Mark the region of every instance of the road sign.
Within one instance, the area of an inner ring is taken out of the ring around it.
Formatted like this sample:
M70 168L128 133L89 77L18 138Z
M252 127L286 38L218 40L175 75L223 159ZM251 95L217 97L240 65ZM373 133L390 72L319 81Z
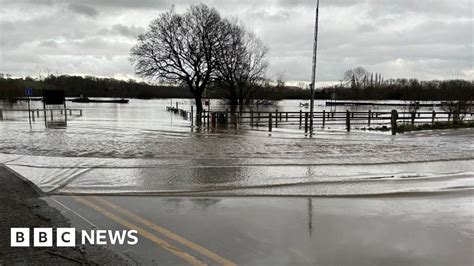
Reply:
M32 96L33 94L33 89L31 88L26 88L25 90L25 94L28 96Z

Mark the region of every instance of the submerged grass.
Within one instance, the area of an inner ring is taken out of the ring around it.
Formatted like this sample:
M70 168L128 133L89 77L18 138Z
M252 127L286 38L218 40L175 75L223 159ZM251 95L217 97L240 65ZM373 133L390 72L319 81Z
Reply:
M474 128L474 121L466 121L464 122L455 123L451 122L435 122L434 124L428 123L416 125L408 124L398 124L396 133L402 133L414 131L429 130L455 129L458 128ZM356 128L362 130L375 131L379 131L386 132L391 130L391 128L387 126L378 126L380 127Z
M474 121L469 121L467 122L461 122L457 123L447 122L437 122L433 124L427 124L429 123L419 125L405 124L401 124L397 126L397 133L401 133L415 131L428 130L445 129L466 128L473 128L474 126Z

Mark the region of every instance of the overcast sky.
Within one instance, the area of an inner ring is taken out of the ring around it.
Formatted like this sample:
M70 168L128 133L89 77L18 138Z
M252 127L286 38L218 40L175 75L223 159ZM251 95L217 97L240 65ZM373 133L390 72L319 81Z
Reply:
M401 77L427 79L444 79L455 78L474 79L474 57L473 0L321 0L319 52L317 77L318 81L337 81L341 79L344 71L357 66L361 66L372 72L380 72L386 78ZM68 74L93 75L120 78L137 78L128 60L130 48L135 44L137 35L145 31L151 20L174 4L179 13L196 1L182 0L172 1L150 0L84 0L80 1L54 0L0 0L0 73L8 73L17 76L29 76L37 77L39 73ZM268 78L275 78L277 73L283 73L288 81L309 81L311 74L311 64L315 1L299 0L230 0L201 1L215 7L226 17L236 17L253 30L270 47Z

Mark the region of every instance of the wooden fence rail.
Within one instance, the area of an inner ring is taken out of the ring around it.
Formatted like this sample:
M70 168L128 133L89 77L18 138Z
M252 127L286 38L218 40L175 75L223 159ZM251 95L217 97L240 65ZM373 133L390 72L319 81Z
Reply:
M62 114L61 115L65 112L65 115L73 116L73 112L75 112L77 116L82 116L83 114L83 109L65 108L67 109L61 108L44 109L40 109L34 108L36 109L29 109L31 110L25 109L0 109L0 120L4 120L4 113L11 112L25 112L28 113L29 111L33 122L35 121L35 114L38 119L42 114L46 114L52 116L53 116L53 112L58 111Z
M314 127L321 128L332 126L344 126L348 132L353 128L362 126L369 127L376 125L381 126L390 126L393 133L398 124L433 124L437 122L450 122L453 118L453 114L449 112L438 112L434 111L424 112L399 112L395 110L390 112L386 111L346 111L340 112L323 110L314 112L313 116L314 122ZM233 112L227 111L203 111L200 116L196 116L197 121L200 125L210 127L234 125L232 126L244 125L252 127L267 127L270 132L275 128L282 127L297 127L302 130L304 128L305 133L309 132L309 123L310 113L302 111L282 112L276 110L272 112L259 112L251 111ZM171 107L167 107L168 111L173 112L193 121L193 110L190 112L184 110ZM473 113L464 113L460 115L463 116L465 121L474 121Z

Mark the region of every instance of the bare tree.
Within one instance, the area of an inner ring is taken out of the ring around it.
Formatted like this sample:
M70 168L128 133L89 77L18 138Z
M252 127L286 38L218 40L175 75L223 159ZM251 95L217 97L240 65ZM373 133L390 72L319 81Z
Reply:
M203 110L202 103L202 95L207 86L215 76L218 63L215 49L228 38L229 33L226 31L228 22L220 16L217 10L202 4L192 6L183 14L177 14L173 8L169 11L161 14L158 18L152 21L147 31L138 37L138 42L131 50L131 61L135 68L137 74L142 77L177 84L185 84L194 96L198 114Z
M278 88L282 88L286 86L285 78L286 80L285 73L283 72L278 72L276 75L276 87Z
M232 105L242 105L251 98L255 91L256 85L263 82L268 63L266 57L268 49L258 37L236 21L228 23L228 28L230 33L229 37L225 43L220 44L217 55L219 60L218 73L220 83L227 91Z
M442 109L448 112L452 115L453 123L456 124L462 123L467 113L472 107L473 102L474 98L473 81L469 82L462 80L453 80L441 84L441 89L447 93L444 95L445 101L442 102Z
M345 81L350 84L352 88L358 88L362 87L364 83L368 83L368 78L369 72L363 68L361 67L356 67L356 68L349 70L344 73L344 81ZM372 75L372 79L373 81L373 77Z

